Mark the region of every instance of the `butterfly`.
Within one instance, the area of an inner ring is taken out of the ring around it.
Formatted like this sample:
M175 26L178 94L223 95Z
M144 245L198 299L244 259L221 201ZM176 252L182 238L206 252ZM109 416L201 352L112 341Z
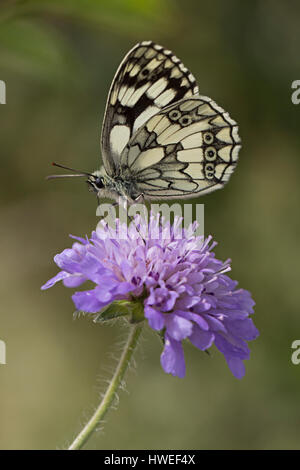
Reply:
M88 175L89 189L95 192L99 198L106 197L117 200L120 196L130 202L157 199L190 198L205 194L223 187L236 167L240 146L237 123L227 113L210 98L200 95L195 78L177 57L170 51L151 41L143 41L132 48L122 61L113 80L108 96L101 135L102 169L93 173L81 173L77 176Z

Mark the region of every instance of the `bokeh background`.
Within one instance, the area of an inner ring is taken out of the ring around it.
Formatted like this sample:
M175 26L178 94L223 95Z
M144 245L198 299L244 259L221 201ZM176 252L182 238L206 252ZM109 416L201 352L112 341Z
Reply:
M185 379L172 378L162 371L159 361L162 346L152 332L146 331L136 358L137 368L127 376L127 393L121 392L118 410L109 413L103 430L93 436L86 448L95 449L273 449L300 448L300 367L291 363L292 341L300 338L299 234L300 107L291 103L291 82L300 78L300 2L268 0L241 1L101 0L2 1L0 7L0 78L7 84L7 104L0 105L1 203L0 338L7 344L7 365L0 365L0 449L46 449L65 448L97 403L102 380L107 378L126 332L120 323L110 326L94 325L89 318L72 319L71 291L59 285L43 293L39 287L57 272L52 256L71 244L68 234L86 235L95 227L96 200L80 179L46 182L44 177L53 171L50 164L53 160L92 172L100 163L99 137L106 97L115 71L126 52L140 40L151 39L173 50L197 77L201 93L212 97L238 121L243 144L238 167L228 186L197 201L205 203L205 231L218 239L217 256L222 259L232 258L232 277L252 292L257 304L254 319L261 336L251 344L251 360L246 362L246 375L240 382L231 375L221 354L214 349L210 358L188 344L185 348L187 374Z

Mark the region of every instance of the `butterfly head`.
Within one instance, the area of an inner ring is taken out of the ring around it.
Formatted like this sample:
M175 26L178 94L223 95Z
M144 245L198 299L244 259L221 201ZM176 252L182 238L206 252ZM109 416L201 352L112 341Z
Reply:
M90 190L99 194L99 190L100 191L105 188L106 184L105 183L105 179L100 170L93 173L84 172L73 169L57 163L53 162L52 165L60 168L68 170L72 172L71 174L55 175L51 175L46 178L51 179L71 177L87 177L87 181Z
M89 188L89 190L97 193L98 195L99 191L100 191L105 188L105 185L104 178L100 173L99 171L96 171L88 177L87 181Z
M87 180L89 190L96 193L98 200L102 198L107 198L111 199L118 200L118 198L122 193L121 189L115 181L114 178L110 178L106 173L106 172L103 166L99 171L95 171L94 173L90 174Z

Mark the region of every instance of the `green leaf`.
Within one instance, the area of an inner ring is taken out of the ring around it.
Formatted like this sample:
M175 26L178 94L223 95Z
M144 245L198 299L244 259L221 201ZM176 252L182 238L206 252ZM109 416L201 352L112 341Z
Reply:
M128 316L130 323L138 323L144 320L144 308L143 303L140 299L129 301L125 300L115 301L113 302L107 307L100 312L95 315L94 320L95 323L99 322L103 322L118 318L123 316Z
M99 322L103 322L107 321L123 316L127 316L131 314L131 310L130 306L131 302L127 301L117 301L113 302L107 307L95 316L93 321L96 323Z
M143 301L139 300L137 300L131 302L131 315L130 322L133 323L138 323L144 320L145 319L144 314L144 308Z

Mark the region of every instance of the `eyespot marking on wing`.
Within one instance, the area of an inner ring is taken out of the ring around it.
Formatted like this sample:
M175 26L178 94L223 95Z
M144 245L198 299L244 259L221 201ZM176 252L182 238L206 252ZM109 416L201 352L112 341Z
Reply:
M138 145L139 151L134 152L134 158L128 159L129 164L127 170L135 182L136 190L142 192L146 197L153 198L158 196L162 198L183 197L193 197L199 194L204 194L224 186L235 168L240 145L236 139L238 135L236 122L228 118L228 113L220 112L221 108L208 98L192 97L187 98L168 106L149 119L146 124L139 129L127 145L122 155L126 161L126 155L132 155L131 148L134 143Z

